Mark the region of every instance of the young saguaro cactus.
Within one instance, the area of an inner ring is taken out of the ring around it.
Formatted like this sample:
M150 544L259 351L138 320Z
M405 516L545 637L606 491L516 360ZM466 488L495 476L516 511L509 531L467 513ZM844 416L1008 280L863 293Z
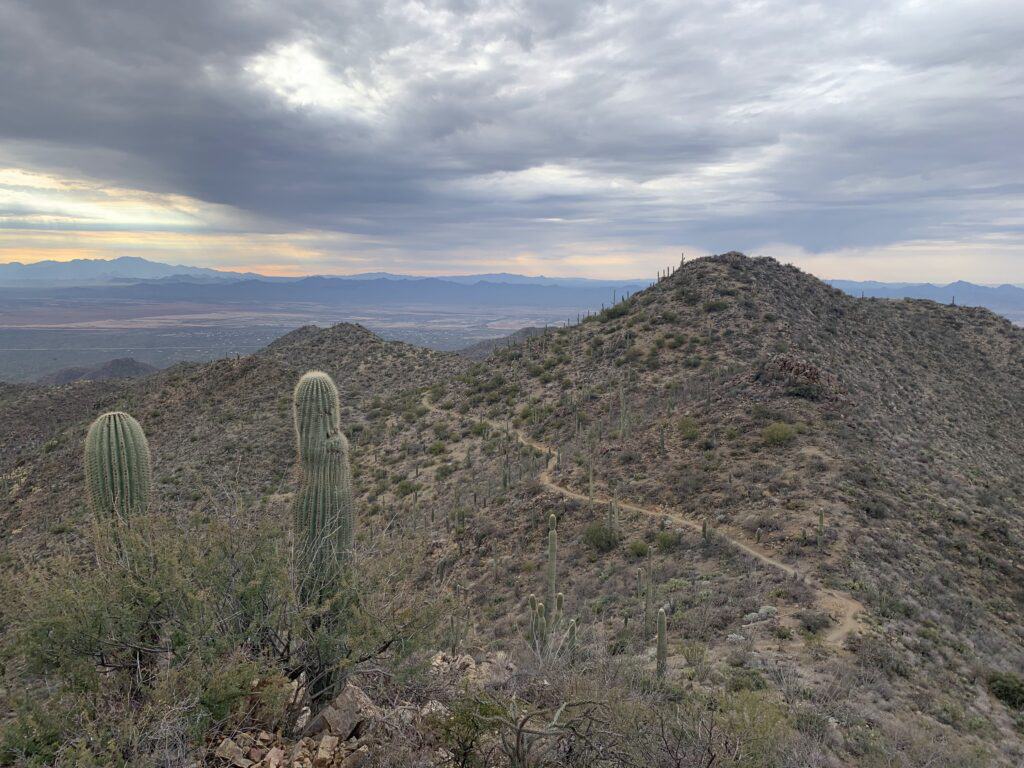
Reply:
M89 428L85 442L85 465L87 496L89 505L100 520L113 519L126 523L132 515L145 512L149 504L152 481L150 452L144 430L133 417L123 412L109 412L98 417Z
M300 380L294 392L294 410L296 433L302 477L293 505L297 559L303 574L304 587L311 588L314 582L325 583L336 573L337 566L346 560L352 547L354 520L354 507L348 442L340 430L340 407L337 389L328 374L317 371L306 373Z
M658 678L664 678L667 668L667 618L664 608L660 608L658 612L657 623L656 669L656 674Z
M650 553L648 551L648 567L645 574L646 580L644 586L644 625L643 629L645 637L649 638L652 631L655 620L654 606L655 602L655 594L654 571Z
M556 582L557 560L557 534L556 529L557 517L552 513L549 517L548 550L547 576L550 599L549 600L550 604L555 605L557 598L557 586Z

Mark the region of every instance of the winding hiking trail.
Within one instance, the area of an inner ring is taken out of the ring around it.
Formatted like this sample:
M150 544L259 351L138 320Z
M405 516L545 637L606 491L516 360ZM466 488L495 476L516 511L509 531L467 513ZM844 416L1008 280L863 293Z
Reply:
M762 563L792 577L802 576L804 582L817 592L817 605L829 614L835 622L823 636L823 642L842 651L845 639L860 628L859 616L864 610L864 606L850 595L824 586L821 582L812 576L800 574L797 568L775 558L770 552L756 544L743 540L733 529L717 527L713 531L737 548ZM519 442L547 456L547 461L538 478L542 487L561 496L578 501L591 502L588 496L556 483L552 476L557 464L557 452L551 447L532 438L520 429L501 424L485 417L478 418L499 431L511 431ZM651 508L616 500L620 509L655 518L667 518L698 532L702 531L702 522L686 516L679 512L662 508ZM425 394L422 401L424 406L435 412L441 410L429 401L429 396ZM608 504L609 499L594 495L593 503Z

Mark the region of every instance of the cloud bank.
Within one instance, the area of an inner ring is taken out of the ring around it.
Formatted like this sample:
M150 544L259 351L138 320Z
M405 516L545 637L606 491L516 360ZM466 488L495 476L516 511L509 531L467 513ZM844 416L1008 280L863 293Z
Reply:
M343 272L371 268L452 272L494 268L623 276L677 261L680 249L695 254L734 249L780 256L834 277L1024 279L1024 18L1015 2L752 2L514 1L182 2L9 0L0 7L0 206L0 261L76 255L168 255L194 263L287 271Z

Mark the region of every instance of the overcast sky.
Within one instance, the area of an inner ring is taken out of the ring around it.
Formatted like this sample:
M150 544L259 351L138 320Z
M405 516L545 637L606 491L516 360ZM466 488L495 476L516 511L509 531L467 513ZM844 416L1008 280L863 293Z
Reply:
M381 269L421 273L488 271L642 277L680 257L735 249L778 257L825 277L1024 282L1024 17L1020 1L664 2L557 0L413 2L386 0L305 2L189 0L0 0L0 261L139 255L163 261L281 273L342 273Z

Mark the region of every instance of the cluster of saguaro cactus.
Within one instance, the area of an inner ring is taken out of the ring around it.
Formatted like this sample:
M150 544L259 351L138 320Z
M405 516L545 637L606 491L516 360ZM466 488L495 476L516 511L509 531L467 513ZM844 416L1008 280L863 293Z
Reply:
M99 520L110 520L126 523L132 515L145 512L149 504L151 487L151 461L147 438L138 422L129 413L111 412L102 415L93 422L88 431L85 443L85 465L87 497L90 506Z
M570 620L562 632L564 613L564 594L557 590L557 517L551 513L549 520L546 579L551 611L532 593L529 598L530 618L529 642L540 655L557 656L573 652L576 646L577 624L575 619Z
M570 655L575 651L577 640L577 623L575 619L570 619L563 634L558 634L564 614L564 597L562 593L557 593L554 611L549 615L544 603L537 600L534 594L529 596L530 618L529 639L534 649L541 655L557 656L562 655Z
M312 371L302 376L295 389L293 402L295 427L302 478L293 506L297 563L302 574L304 588L325 583L337 573L338 566L346 560L352 548L354 513L348 443L340 428L340 403L337 388L327 373Z

